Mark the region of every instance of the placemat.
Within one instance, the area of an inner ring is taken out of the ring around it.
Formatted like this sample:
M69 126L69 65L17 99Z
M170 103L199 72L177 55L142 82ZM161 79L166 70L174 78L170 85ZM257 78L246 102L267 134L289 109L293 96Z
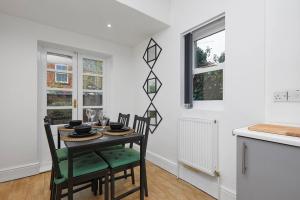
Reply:
M76 138L74 137L70 137L66 135L61 135L60 138L62 141L71 142L86 141L95 139L100 138L104 135L102 134L104 133L98 132L97 133L91 136L83 137Z
M63 131L70 132L74 131L73 127L72 129L70 128L60 127L56 128L60 131Z
M104 131L103 134L113 136L121 136L131 134L134 132L134 129L129 129L128 131L116 132Z

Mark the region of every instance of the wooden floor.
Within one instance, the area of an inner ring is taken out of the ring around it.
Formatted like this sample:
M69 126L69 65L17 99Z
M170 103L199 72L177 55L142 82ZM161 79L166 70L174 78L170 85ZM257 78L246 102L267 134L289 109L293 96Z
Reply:
M149 192L149 197L144 200L213 200L213 198L189 184L183 181L179 180L173 175L148 162L147 165L148 180ZM50 198L49 183L50 177L50 173L46 172L38 175L4 183L0 183L0 200L47 200ZM91 193L90 188L75 194L75 199L86 200L103 200L103 196L95 196ZM132 186L129 177L127 180L121 180L117 181L116 188L116 193L123 192ZM129 196L125 200L139 200L139 194L138 192ZM136 184L138 184L139 171L137 167L136 172Z

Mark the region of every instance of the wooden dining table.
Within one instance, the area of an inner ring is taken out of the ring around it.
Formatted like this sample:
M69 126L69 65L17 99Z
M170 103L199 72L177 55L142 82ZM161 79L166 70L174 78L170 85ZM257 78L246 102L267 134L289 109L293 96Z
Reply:
M140 190L140 200L144 200L144 175L145 157L142 152L143 146L143 141L144 137L142 134L132 133L127 135L121 136L117 136L103 135L102 137L92 140L71 142L67 141L64 142L66 147L68 150L68 180L69 178L68 185L68 200L73 200L73 187L74 185L72 181L73 173L73 160L74 154L77 154L83 152L99 150L99 149L111 146L123 144L134 143L139 143L140 149L140 185L136 188ZM63 131L58 128L58 139L61 135L65 135L70 133L70 131ZM58 143L60 149L60 140Z

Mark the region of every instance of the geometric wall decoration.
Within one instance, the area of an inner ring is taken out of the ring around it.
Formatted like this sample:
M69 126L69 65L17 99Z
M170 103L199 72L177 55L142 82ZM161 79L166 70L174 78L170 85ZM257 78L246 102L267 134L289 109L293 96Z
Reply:
M144 114L144 117L150 117L150 132L153 134L156 129L161 122L162 121L162 117L156 108L153 103L153 101L156 96L162 85L162 83L158 78L156 74L153 71L154 66L159 57L162 50L162 48L151 38L144 53L143 58L146 63L150 69L149 75L147 76L146 80L143 85L143 89L150 100L150 103Z

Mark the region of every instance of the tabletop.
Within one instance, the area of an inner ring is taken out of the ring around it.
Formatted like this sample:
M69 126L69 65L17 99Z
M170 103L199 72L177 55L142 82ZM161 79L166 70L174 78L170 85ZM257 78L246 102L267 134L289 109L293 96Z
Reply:
M64 142L66 147L69 148L75 149L80 148L98 148L110 146L135 142L139 142L143 137L143 135L142 134L133 133L126 135L122 136L118 136L104 135L101 137L96 139L84 141L71 141L73 142L68 141ZM71 132L65 131L60 131L60 135L70 134L69 133Z

